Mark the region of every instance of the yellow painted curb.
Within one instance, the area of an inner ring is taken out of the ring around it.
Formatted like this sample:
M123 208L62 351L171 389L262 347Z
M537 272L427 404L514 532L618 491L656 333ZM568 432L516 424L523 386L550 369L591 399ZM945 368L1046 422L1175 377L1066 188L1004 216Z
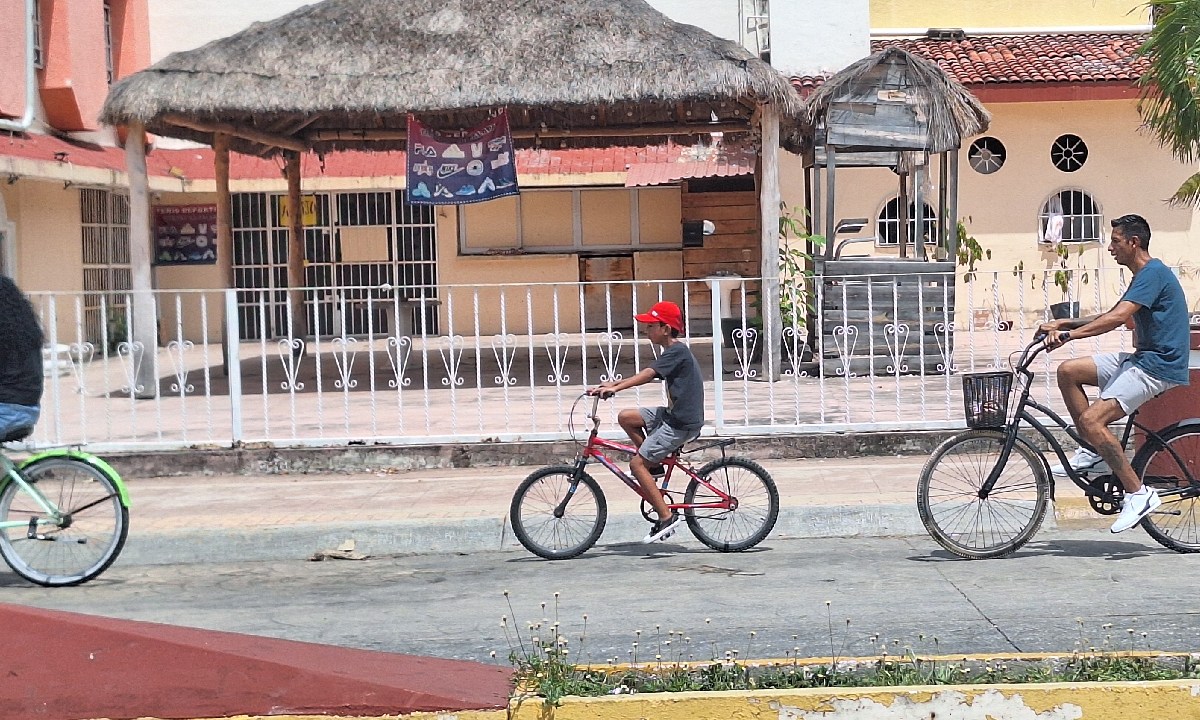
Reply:
M937 686L664 693L594 698L565 697L557 708L536 698L512 701L510 720L754 720L911 720L949 717L966 720L1200 720L1200 680L1144 682Z
M272 715L268 716L254 715L241 715L217 718L197 718L193 720L401 720L508 720L510 710L505 709L494 709L490 710L474 710L438 712L421 712L404 715L354 716L308 715ZM144 718L141 720L156 720L152 718Z

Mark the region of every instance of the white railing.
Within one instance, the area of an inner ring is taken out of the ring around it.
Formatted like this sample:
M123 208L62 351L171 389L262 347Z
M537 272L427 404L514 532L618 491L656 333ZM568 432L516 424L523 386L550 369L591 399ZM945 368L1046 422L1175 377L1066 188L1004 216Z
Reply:
M1038 275L1023 272L1002 292L1005 272L950 284L936 281L899 288L893 276L863 276L782 288L782 296L801 313L758 312L761 282L755 279L457 286L447 285L398 291L388 288L304 289L303 324L278 290L158 291L159 348L149 355L140 339L127 337L133 304L120 295L33 293L47 336L44 412L32 441L37 445L88 444L100 450L272 444L416 443L556 439L568 437L571 403L588 386L637 372L651 363L657 352L632 320L632 314L660 299L674 300L686 311L687 341L706 374L707 433L756 434L963 427L960 373L1005 366L1009 355L1029 341L1054 298L1040 289ZM1051 369L1062 358L1131 347L1124 330L1072 344L1040 364L1039 399L1061 408ZM1107 309L1125 282L1118 270L1098 270L1080 301L1083 314ZM615 410L621 406L662 404L662 387L655 383L629 391L609 405L609 428L615 430ZM780 325L778 345L768 342L764 328Z

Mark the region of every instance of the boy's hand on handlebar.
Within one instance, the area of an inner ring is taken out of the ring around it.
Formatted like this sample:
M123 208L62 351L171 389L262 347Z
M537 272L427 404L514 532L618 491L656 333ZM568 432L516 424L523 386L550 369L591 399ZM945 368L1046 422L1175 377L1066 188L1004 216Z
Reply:
M1052 350L1064 344L1073 338L1070 337L1070 330L1063 327L1065 321L1059 320L1054 320L1040 325L1037 333L1034 339L1043 339L1048 350Z
M603 399L607 399L616 394L616 391L607 385L601 385L587 390L587 394L591 396L597 396Z

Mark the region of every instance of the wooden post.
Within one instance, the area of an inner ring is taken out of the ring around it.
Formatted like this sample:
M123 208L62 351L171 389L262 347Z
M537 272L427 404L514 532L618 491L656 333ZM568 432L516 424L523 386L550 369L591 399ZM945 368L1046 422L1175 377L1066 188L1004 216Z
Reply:
M920 260L926 260L924 234L925 212L924 185L928 169L925 164L915 165L913 172L913 191L914 225L915 231L913 235L914 251L914 257Z
M781 373L781 345L782 323L780 312L779 249L779 234L781 194L779 180L779 147L780 117L775 107L764 103L760 119L761 127L761 183L760 187L761 255L762 298L764 343L763 362L763 377L771 381L779 380Z
M909 240L909 230L908 226L909 214L908 209L909 203L908 180L909 176L907 172L902 172L899 177L898 216L897 236L899 245L899 257L903 258L908 257L907 248Z
M215 133L213 139L216 199L216 210L217 230L216 239L218 263L223 267L228 289L236 287L233 258L231 198L229 188L229 153L230 137L222 133ZM224 374L228 377L229 345L232 341L235 347L241 338L228 338L229 323L227 319L222 325L222 366Z
M145 127L139 123L129 125L125 149L126 163L129 180L129 256L131 272L132 326L130 351L136 370L136 378L131 391L138 399L155 398L158 393L157 372L158 320L153 288L152 260L153 256L148 179L145 152Z
M951 234L953 225L948 215L948 197L947 193L948 177L948 152L939 153L938 206L937 239L937 247L946 252L951 244ZM934 258L940 260L951 258Z
M825 225L826 249L825 257L828 261L834 257L835 249L836 210L835 205L836 152L833 146L827 145L825 149L826 153L826 189L824 221Z
M290 215L287 266L288 295L290 310L290 334L294 349L301 347L294 341L303 339L307 334L306 330L307 326L304 304L304 293L305 279L304 275L305 243L302 205L300 155L289 151L286 155L286 174Z
M955 261L957 257L958 245L958 182L959 174L958 149L956 148L948 152L948 211L950 240L948 244L950 251L949 260Z

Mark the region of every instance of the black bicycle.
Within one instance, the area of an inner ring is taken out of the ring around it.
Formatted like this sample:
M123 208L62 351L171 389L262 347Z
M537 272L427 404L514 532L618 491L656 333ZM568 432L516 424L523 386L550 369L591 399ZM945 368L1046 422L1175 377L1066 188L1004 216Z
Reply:
M1092 509L1104 516L1119 513L1125 490L1112 474L1089 476L1075 472L1055 435L1030 412L1037 410L1083 447L1089 447L1064 418L1029 397L1034 374L1029 368L1033 360L1048 347L1040 334L1022 351L1012 370L964 374L964 408L969 429L940 444L923 468L917 488L917 506L925 528L940 546L957 556L974 559L1009 556L1032 538L1042 523L1055 490L1054 477L1044 456L1031 442L1023 426L1031 427L1054 451L1070 479L1084 492ZM1191 418L1154 431L1136 420L1136 410L1129 418L1120 439L1123 449L1133 440L1136 451L1130 464L1143 483L1159 492L1163 504L1139 523L1160 545L1181 553L1200 552L1200 528L1196 522L1200 493L1200 418Z

